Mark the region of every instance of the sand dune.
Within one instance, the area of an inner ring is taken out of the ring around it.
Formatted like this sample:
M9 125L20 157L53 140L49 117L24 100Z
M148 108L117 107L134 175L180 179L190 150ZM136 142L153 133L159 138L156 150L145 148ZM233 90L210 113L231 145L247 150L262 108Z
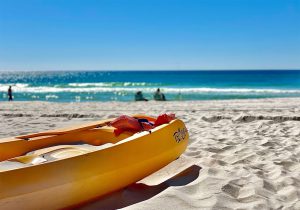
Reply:
M217 101L169 102L153 102L123 103L119 102L87 103L67 103L25 102L1 103L0 110L1 127L0 137L4 137L51 129L103 118L113 117L121 114L144 113L155 115L165 112L174 112L177 116L185 121L190 134L190 142L187 150L178 160L154 174L127 188L80 207L82 209L113 209L117 208L134 209L271 209L300 209L300 99L288 99L233 100Z

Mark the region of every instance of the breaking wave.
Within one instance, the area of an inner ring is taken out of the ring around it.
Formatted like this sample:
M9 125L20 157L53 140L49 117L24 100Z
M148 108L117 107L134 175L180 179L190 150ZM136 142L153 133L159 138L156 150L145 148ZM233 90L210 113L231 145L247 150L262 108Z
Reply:
M69 83L68 86L75 87L135 87L156 86L160 86L163 84L159 83L155 83L137 82L100 82L98 83Z
M69 83L68 86L63 87L57 86L30 86L27 84L18 83L13 85L13 91L17 93L48 93L71 92L79 93L82 92L127 92L132 93L140 90L147 93L154 92L159 85L155 84L145 83L144 82L138 83L124 82L126 83ZM228 94L232 93L249 94L253 93L262 94L300 94L300 89L278 89L240 88L221 88L199 87L195 88L191 87L164 87L160 89L166 93L189 93L193 94L210 93L221 93ZM6 92L9 84L0 84L0 92Z

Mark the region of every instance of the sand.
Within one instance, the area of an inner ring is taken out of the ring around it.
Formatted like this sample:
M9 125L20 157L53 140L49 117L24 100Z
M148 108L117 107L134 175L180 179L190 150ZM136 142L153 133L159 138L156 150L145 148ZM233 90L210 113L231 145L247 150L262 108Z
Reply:
M154 174L124 189L90 203L81 207L81 209L114 209L118 208L131 209L230 209L300 209L300 99L292 98L288 99L269 99L205 101L171 102L129 102L64 103L30 102L0 102L0 138L57 128L90 121L117 116L121 114L144 113L155 115L166 112L173 112L185 122L190 134L190 140L188 148L180 158Z

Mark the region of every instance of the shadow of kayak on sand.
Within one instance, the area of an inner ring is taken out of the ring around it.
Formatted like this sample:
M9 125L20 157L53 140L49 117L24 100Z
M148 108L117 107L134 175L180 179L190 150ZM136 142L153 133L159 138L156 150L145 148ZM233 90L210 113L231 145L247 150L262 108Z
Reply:
M163 182L157 185L148 185L141 183L136 183L129 186L123 189L88 203L76 208L82 210L91 210L106 209L106 210L123 208L146 200L151 198L165 190L170 187L183 186L188 184L192 182L198 178L200 172L201 166L193 165L188 168L174 176Z

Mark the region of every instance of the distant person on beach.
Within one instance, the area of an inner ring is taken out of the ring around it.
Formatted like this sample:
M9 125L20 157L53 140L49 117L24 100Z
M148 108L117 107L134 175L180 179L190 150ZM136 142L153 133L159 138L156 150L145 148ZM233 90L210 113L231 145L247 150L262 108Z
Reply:
M12 92L12 88L13 87L9 86L8 91L8 100L11 101L13 100Z
M166 101L165 95L162 93L161 94L159 87L154 94L153 98L154 96L154 100L159 101Z
M148 99L144 98L143 93L142 95L142 91L137 91L135 95L135 101L148 101Z

